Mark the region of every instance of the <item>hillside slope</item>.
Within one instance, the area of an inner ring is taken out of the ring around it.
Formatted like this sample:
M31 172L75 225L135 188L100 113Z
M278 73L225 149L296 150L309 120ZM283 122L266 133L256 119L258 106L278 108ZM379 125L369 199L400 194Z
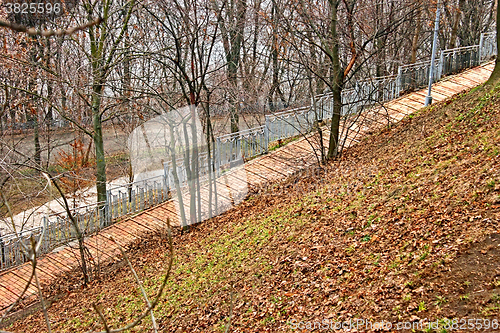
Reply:
M434 321L446 318L498 318L500 311L500 224L500 88L489 91L480 88L410 116L394 127L372 136L347 151L341 160L328 165L324 170L309 170L252 196L237 208L174 237L176 260L166 295L156 312L162 332L190 332L223 331L230 309L230 292L234 291L232 332L293 331L298 321L347 320L358 318L373 321L398 322L428 318ZM98 303L114 326L132 319L144 306L132 277L124 265L118 262L104 269L112 272L85 289L76 288L78 276L64 277L49 289L52 294L68 294L51 305L49 315L57 332L78 332L102 328L91 306L92 301ZM164 241L153 235L130 249L132 260L148 290L153 293L159 282L165 248ZM36 313L13 324L9 329L19 332L43 332L43 314ZM143 327L150 327L148 320Z

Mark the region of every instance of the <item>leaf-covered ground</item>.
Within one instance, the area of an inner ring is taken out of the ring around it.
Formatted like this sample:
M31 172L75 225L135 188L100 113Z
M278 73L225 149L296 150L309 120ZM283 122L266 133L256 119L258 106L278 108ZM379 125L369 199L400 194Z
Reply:
M396 323L401 321L440 320L447 318L477 318L500 319L500 235L500 90L479 89L408 117L404 121L369 138L345 153L341 161L334 162L322 170L310 170L254 194L240 206L183 234L175 233L175 263L166 294L155 313L162 332L223 332L230 309L231 290L234 294L231 332L291 332L298 321L342 321L358 319ZM124 264L117 262L105 268L102 279L85 288L78 288L78 276L64 277L48 289L50 293L66 295L50 306L49 315L55 332L81 332L102 327L90 304L96 302L114 327L132 320L144 307L137 286ZM160 282L165 263L166 243L160 237L153 235L128 250L142 281L152 296ZM37 312L17 321L8 329L19 332L45 332L42 313ZM151 327L149 318L138 328L148 331Z

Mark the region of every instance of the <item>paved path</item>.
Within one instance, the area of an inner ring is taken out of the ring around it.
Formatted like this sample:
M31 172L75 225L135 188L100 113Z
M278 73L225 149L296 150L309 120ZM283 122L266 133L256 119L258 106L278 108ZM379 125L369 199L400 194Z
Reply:
M242 180L238 174L228 175L230 182L246 181L249 187L258 186L283 179L294 172L316 163L312 147L320 144L310 138L297 140L264 156L254 159L244 165L245 175L246 180ZM86 242L94 259L102 262L119 255L118 247L107 238L111 235L123 246L131 243L145 233L164 227L167 215L173 221L177 221L174 202L169 201L113 225L103 230L97 235L88 238ZM391 101L380 107L365 111L355 122L349 125L350 130L345 143L346 147L359 142L362 137L391 122L398 122L407 115L424 107L426 91L422 90L404 96L396 100ZM492 62L444 79L433 85L433 97L435 101L441 101L483 83L489 78L494 66ZM48 285L57 275L78 267L77 252L69 247L63 247L45 256L38 261L37 272L42 285ZM31 271L30 264L26 264L0 273L0 311L10 305L18 298L28 281ZM32 284L28 291L27 295L32 297L36 290ZM325 129L325 146L328 133Z

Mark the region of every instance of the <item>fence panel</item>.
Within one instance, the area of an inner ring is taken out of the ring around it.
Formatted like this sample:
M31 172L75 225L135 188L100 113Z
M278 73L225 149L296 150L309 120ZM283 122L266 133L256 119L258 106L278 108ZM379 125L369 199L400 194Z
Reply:
M439 78L446 75L455 74L467 68L478 66L480 63L480 49L479 45L475 45L477 46L464 47L446 50L442 51L441 54L439 66Z
M496 32L488 32L490 33L485 33L481 34L481 38L479 48L480 46L480 60L481 62L490 60L493 56L497 55L497 49Z
M217 153L215 155L218 159L217 163L221 166L246 160L253 158L267 152L266 126L262 125L257 127L218 137L216 144Z
M157 176L118 186L111 188L107 191L108 214L114 219L133 213L136 213L149 208L168 199L168 192L169 188L165 178L165 173Z
M431 66L431 61L424 61L413 64L401 66L399 67L398 80L399 80L398 84L400 91L412 91L416 89L422 88L428 85L429 79L429 74ZM433 74L433 80L436 81L440 79L439 74L437 69ZM435 65L437 66L434 68L438 68L439 64L439 60L436 60Z
M396 99L400 96L400 92L398 84L398 78L396 74L391 76L379 77L372 79L374 80L365 81L365 84L369 84L372 88L370 91L370 95L366 97L374 101L379 102L384 102Z
M43 233L44 235L40 247L40 251L39 255L47 254L55 248L64 244L71 242L77 238L77 232L68 214L64 213L55 214L44 218L43 226L21 231L16 234L11 234L0 237L0 268L1 270L16 266L28 261L23 250L23 243L27 248L31 248L30 238L33 237L37 242ZM99 230L104 225L108 224L107 208L104 202L99 204L90 205L72 209L70 211L81 233L86 236Z
M329 94L324 94L315 96L311 104L313 108L317 109L318 120L320 120L331 119L333 114L333 96L330 92Z
M269 132L269 142L281 140L307 133L312 129L316 118L315 110L310 106L299 108L271 114L266 116L266 125Z

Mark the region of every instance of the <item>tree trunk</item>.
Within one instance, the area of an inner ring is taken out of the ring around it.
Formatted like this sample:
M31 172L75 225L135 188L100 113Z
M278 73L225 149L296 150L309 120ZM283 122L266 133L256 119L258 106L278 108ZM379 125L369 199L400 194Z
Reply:
M456 11L454 16L453 28L452 26L451 37L448 46L449 49L455 48L458 34L458 30L461 16L461 9L459 6Z
M239 113L238 111L239 107L238 103L239 99L236 95L238 92L237 71L238 69L237 61L234 57L230 57L231 60L228 64L228 78L232 88L233 88L233 92L230 96L230 111L231 129L231 133L235 133L239 131ZM238 52L239 55L239 49Z
M278 18L276 5L276 1L273 0L272 3L271 13L272 29L272 49L271 53L272 61L272 68L273 72L272 77L272 83L270 91L269 90L268 101L269 107L272 112L277 110L277 101L276 94L278 95L281 101L285 104L286 100L280 88L279 77L279 64L278 55L279 51L278 36Z
M341 92L342 91L340 85L334 85L332 90L333 98L334 102L332 120L330 131L329 144L329 148L327 158L330 159L337 157L339 154L339 143L340 125L341 113L342 109Z
M229 101L231 105L230 111L231 125L231 132L234 133L239 131L239 118L238 109L239 99L237 95L238 93L238 83L237 76L239 65L244 33L247 5L246 0L233 0L230 7L232 8L236 2L236 13L229 16L234 26L229 27L229 29L225 26L223 18L218 20L221 27L223 43L226 56L228 80L234 93L230 95L230 99ZM213 2L216 12L219 12L219 7L215 1Z
M106 166L102 128L102 120L100 111L101 101L101 96L103 85L97 81L93 86L92 99L92 106L93 128L94 132L93 136L96 158L96 177L97 199L98 202L102 202L106 201Z
M486 83L488 85L493 85L497 83L500 79L500 58L497 54L495 65L495 67L489 79ZM496 29L497 48L497 50L500 45L500 11L497 5L497 15L496 13L497 18Z
M28 108L26 115L28 122L32 123L34 131L34 145L35 151L34 156L34 160L37 167L41 167L41 150L39 133L38 110L38 106L39 102L38 97L32 97L30 102ZM31 37L32 44L31 57L31 61L34 66L37 62L37 59L40 54L42 47L36 37ZM29 82L29 91L37 91L37 84L38 72L35 70Z
M418 43L421 31L422 26L420 20L421 11L419 10L415 21L416 25L414 33L412 40L411 52L410 63L412 64L416 63L417 59L417 53L419 44Z
M40 144L39 127L39 123L37 115L35 115L34 120L34 140L35 152L34 159L37 166L37 167L41 167L41 148Z
M334 103L329 142L329 148L327 158L330 159L337 157L339 153L339 143L340 123L342 104L341 95L344 77L340 62L340 57L337 30L337 13L339 1L329 0L331 12L330 43L331 41L331 54L330 82L330 87L332 91Z

